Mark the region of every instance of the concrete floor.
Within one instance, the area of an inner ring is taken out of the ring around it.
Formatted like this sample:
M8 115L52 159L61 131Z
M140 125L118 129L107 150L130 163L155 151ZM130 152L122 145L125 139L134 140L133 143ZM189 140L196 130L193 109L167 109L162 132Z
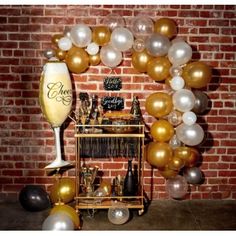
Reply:
M83 222L82 229L83 231L90 230L236 230L236 201L230 200L188 200L184 201L166 200L161 200L159 201L153 201L149 206L147 211L141 216L138 215L136 210L132 210L131 218L125 225L115 225L109 222L107 215L107 210L99 210L95 212L94 217L91 218L86 209L81 212ZM42 224L48 215L50 209L38 212L29 212L23 209L19 203L0 203L0 230L41 230Z

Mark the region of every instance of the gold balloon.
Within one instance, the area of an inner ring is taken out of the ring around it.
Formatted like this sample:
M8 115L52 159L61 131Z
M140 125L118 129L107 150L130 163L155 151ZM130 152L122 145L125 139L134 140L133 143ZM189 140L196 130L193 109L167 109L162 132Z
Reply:
M103 180L100 185L100 188L104 190L105 191L107 196L109 196L111 193L111 184L108 182Z
M53 44L58 45L58 41L63 37L65 36L62 34L56 34L54 35L53 35L51 40Z
M92 30L92 41L99 45L99 46L103 46L109 43L111 35L111 33L109 29L109 27L103 26L97 26L99 27L94 27Z
M178 173L179 172L168 168L163 169L165 170L159 170L159 171L161 175L162 176L167 179L170 178L174 178Z
M169 141L173 135L174 133L174 129L173 127L168 121L164 120L160 119L162 120L155 121L152 125L150 131L151 135L154 139L155 140L161 142Z
M67 52L60 49L56 49L55 52L55 56L60 60L64 60L66 56Z
M81 48L73 47L67 52L67 54L65 60L69 70L74 73L81 73L85 71L88 68L89 64L89 57L85 50Z
M73 179L69 178L62 178L52 186L49 195L52 203L54 203L58 202L60 196L60 200L65 203L69 203L70 202L74 199L75 195L75 182Z
M207 85L211 80L212 75L212 71L210 67L204 63L202 62L193 62L186 65L183 70L182 76L185 81L186 85L192 88L201 88L207 86Z
M170 160L170 162L168 164L168 168L172 170L179 171L183 166L184 168L185 163L184 160L175 156Z
M152 116L159 118L169 114L173 107L172 98L169 94L161 92L157 92L152 94L146 99L145 106L147 113L151 115Z
M170 82L172 79L171 75L169 78L168 76L165 80L165 84L170 87L171 87Z
M75 209L68 205L57 205L55 206L54 206L50 212L50 215L57 213L63 213L67 215L73 222L76 229L80 229L80 219L78 215L75 210Z
M158 20L157 20L154 25L154 32L158 33L165 36L169 38L171 38L177 34L177 27L174 21L168 18L162 18Z
M185 162L185 166L188 167L192 167L197 166L195 165L199 162L197 161L200 161L200 155L197 149L193 148L189 148L192 149L189 151L191 151L190 155L186 158Z
M183 160L184 160L185 163L186 161L190 156L191 154L191 148L187 147L177 147L174 151L174 156Z
M135 51L133 52L131 61L134 68L140 72L143 73L147 71L147 66L148 62L152 59L152 56L149 55L146 50L145 50L141 52L137 52Z
M168 163L171 159L173 154L172 149L169 145L169 144L162 142L152 142L148 144L147 151L147 162L151 164L153 166L159 169L164 168Z
M100 57L100 53L95 54L97 55L89 55L89 59L90 65L95 66L99 64L101 60Z
M170 76L169 72L171 65L170 61L165 57L158 57L150 60L147 65L147 73L150 77L156 81L160 81L164 80Z

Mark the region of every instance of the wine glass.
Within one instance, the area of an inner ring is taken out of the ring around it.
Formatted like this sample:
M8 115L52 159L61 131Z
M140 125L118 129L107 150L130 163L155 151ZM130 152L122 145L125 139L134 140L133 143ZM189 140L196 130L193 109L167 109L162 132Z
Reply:
M60 127L64 122L70 113L72 105L72 86L70 77L68 69L64 62L54 61L48 61L44 66L42 74L41 73L40 83L39 100L42 112L45 117L50 124L54 132L55 137L56 157L54 161L45 167L47 169L51 169L63 167L71 164L70 162L62 160L61 152L60 135Z

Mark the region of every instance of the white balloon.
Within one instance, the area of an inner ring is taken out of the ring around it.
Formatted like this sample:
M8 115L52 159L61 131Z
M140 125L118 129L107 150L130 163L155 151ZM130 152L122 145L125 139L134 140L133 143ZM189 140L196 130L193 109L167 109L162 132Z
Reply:
M187 111L189 112L185 112L182 116L182 119L185 124L188 125L192 125L196 123L197 117L195 113L191 111Z
M112 68L115 67L121 63L122 59L122 53L116 49L112 47L113 46L109 44L109 45L104 46L101 48L100 55L101 60L103 64L107 66Z
M60 38L58 42L58 46L60 49L64 51L68 51L72 46L72 41L67 37L64 37Z
M96 55L99 51L99 45L97 45L97 44L93 42L91 43L87 46L86 50L89 55Z
M199 144L203 141L204 136L204 132L202 128L199 124L196 123L192 125L187 125L184 123L183 123L177 127L176 130L176 134L179 140L185 144L191 146L195 146Z
M182 112L186 112L191 110L194 106L195 102L195 97L191 90L185 89L179 89L181 90L177 90L173 95L172 99L174 107L178 110Z
M81 48L88 46L92 39L92 32L90 28L84 24L79 24L72 27L70 36L73 44L78 47L82 47Z
M186 42L182 41L177 41L169 48L168 53L168 57L170 62L175 66L183 65L184 64L188 62L192 57L192 49Z
M126 28L122 27L119 27L114 29L111 35L111 45L116 49L123 52L128 50L133 47L132 46L134 41L133 33Z
M170 81L170 85L173 90L179 90L184 88L185 82L183 78L179 76L174 76Z

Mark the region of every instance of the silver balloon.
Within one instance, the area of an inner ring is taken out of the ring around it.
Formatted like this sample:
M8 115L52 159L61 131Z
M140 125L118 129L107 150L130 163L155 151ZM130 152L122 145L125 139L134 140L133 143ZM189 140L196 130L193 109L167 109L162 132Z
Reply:
M92 39L92 32L90 28L84 24L78 24L74 26L73 26L71 30L70 35L72 41L75 46L83 48L84 47L88 46Z
M189 184L198 184L202 181L203 177L202 171L197 167L193 167L191 168L186 168L184 171L183 175L186 180Z
M114 48L109 44L110 45L103 46L100 51L100 57L103 64L107 66L112 68L115 67L121 63L122 59L122 53L116 49Z
M166 184L166 190L170 197L176 199L181 199L187 194L188 190L188 184L184 177L180 175L175 176L177 177L167 179Z
M139 15L135 17L132 22L131 29L136 39L137 38L142 38L140 39L146 40L154 31L154 25L152 19L147 16L141 15Z
M145 48L145 44L143 39L135 39L133 45L133 49L137 52L142 52Z
M48 59L49 59L55 56L55 51L52 49L47 49L43 51L43 55Z
M170 45L171 45L169 40L168 37L162 35L157 33L153 33L146 41L146 46L145 44L148 53L153 56L155 57L160 56L165 56L168 52Z
M183 65L184 64L188 62L192 57L192 49L186 42L182 41L178 41L171 46L168 51L168 57L170 62L175 66Z
M170 140L169 141L169 145L172 146L170 147L174 149L181 146L182 143L181 142L178 138L176 134L175 135L174 134Z
M130 215L129 210L125 205L125 204L118 203L109 208L108 213L108 218L110 222L114 224L119 225L126 223L129 219Z
M206 94L201 91L197 90L196 90L192 93L194 93L196 100L195 98L195 103L193 109L191 110L197 114L201 114L205 112L207 108L208 104L208 98Z
M183 71L181 67L179 66L171 66L170 70L169 71L169 72L172 77L177 76L181 76Z
M194 106L195 102L195 97L192 91L187 89L180 89L175 92L172 97L173 104L176 109L182 112L186 112L191 110Z
M124 18L117 14L112 13L108 15L109 16L104 17L103 24L104 25L109 27L112 32L115 28L120 27L124 27L125 25L125 23Z
M189 146L195 146L200 144L203 140L204 136L204 132L202 128L199 124L196 123L192 125L187 125L183 123L177 127L176 128L176 134L179 140L185 144Z
M116 49L122 52L129 50L132 47L134 40L133 34L127 28L121 27L117 27L119 28L114 29L112 33L111 34L111 45Z
M74 230L74 224L70 217L68 215L61 213L56 213L48 216L44 221L42 226L42 230L60 231L69 230Z

